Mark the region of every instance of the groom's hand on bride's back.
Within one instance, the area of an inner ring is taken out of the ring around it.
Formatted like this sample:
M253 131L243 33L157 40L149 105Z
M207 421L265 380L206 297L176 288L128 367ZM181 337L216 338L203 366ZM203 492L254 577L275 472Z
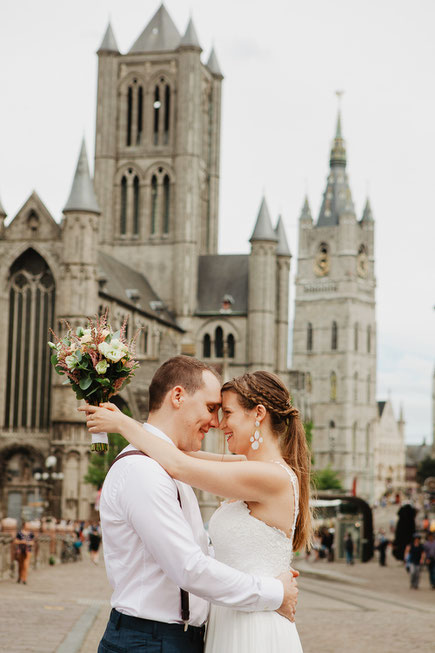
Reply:
M294 623L298 592L296 578L300 573L292 569L290 571L280 574L277 578L283 583L284 591L283 601L281 605L276 611Z

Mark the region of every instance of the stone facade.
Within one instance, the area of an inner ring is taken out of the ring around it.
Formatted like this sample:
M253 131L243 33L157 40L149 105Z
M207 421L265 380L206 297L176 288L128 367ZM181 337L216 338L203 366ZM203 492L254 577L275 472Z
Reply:
M376 431L374 457L374 499L377 500L387 493L406 489L406 476L405 472L406 450L404 435L404 424L402 410L398 421L395 417L391 400L378 402L378 420L375 429Z
M60 221L55 220L34 192L15 217L5 225L5 212L0 203L0 498L0 515L18 517L24 506L45 503L47 510L67 519L86 519L94 514L95 489L83 482L89 462L89 438L70 387L62 385L63 378L51 374L47 344L49 326L59 332L65 319L74 327L108 307L111 323L116 329L127 316L129 320L129 335L142 328L138 344L139 369L133 382L120 395L138 420L147 416L147 387L156 368L169 357L178 353L198 356L219 368L225 380L246 371L260 368L278 371L291 390L295 404L308 410L303 373L288 370L287 349L290 254L282 221L273 228L266 203L263 199L251 239L251 255L221 255L217 254L222 76L214 50L204 64L201 58L202 49L191 20L182 37L162 4L128 53L120 54L110 24L98 52L98 84L94 181L90 178L86 150L83 142L71 191ZM44 472L48 453L56 456L55 474L63 473L63 479L35 481L34 471ZM206 520L216 505L216 497L199 494ZM215 451L223 446L217 434L210 434L205 445Z

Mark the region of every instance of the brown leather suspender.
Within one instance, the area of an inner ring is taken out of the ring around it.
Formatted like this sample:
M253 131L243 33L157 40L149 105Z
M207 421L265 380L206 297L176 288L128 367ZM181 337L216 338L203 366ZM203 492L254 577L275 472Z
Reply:
M187 628L190 617L189 598L189 593L186 591L180 588L181 610L181 614L182 620ZM126 452L119 454L113 461L111 466L116 462L122 458L133 455L140 455L147 456L144 452L136 450L131 450ZM177 497L181 510L182 508L181 497L177 486Z

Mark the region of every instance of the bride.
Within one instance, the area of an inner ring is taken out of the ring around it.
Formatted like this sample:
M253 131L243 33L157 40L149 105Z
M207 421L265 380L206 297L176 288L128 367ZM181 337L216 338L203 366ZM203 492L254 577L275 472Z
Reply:
M222 388L222 418L219 426L226 436L229 451L235 456L222 456L201 452L187 454L150 433L135 421L123 415L121 421L113 404L101 404L109 410L88 415L89 431L119 431L134 446L156 460L172 477L199 489L227 498L211 517L209 531L218 560L248 573L274 577L289 569L294 551L304 550L311 540L311 516L309 506L310 476L310 456L299 412L292 404L287 388L275 374L264 371L245 374L224 384ZM295 624L275 612L243 612L212 604L207 628L206 653L300 653L302 649ZM230 461L231 465L221 464Z

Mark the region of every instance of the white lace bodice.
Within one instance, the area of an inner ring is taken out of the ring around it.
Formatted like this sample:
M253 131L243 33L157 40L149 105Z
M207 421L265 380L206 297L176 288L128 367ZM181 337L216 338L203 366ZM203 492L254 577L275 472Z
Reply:
M292 533L290 538L281 530L271 526L251 515L246 503L240 500L224 502L216 511L210 520L209 531L216 556L218 560L244 572L268 576L275 576L289 569L292 558L292 540L299 508L298 484L296 475L293 471L281 463L277 462L288 472L294 489L295 505L294 519Z

